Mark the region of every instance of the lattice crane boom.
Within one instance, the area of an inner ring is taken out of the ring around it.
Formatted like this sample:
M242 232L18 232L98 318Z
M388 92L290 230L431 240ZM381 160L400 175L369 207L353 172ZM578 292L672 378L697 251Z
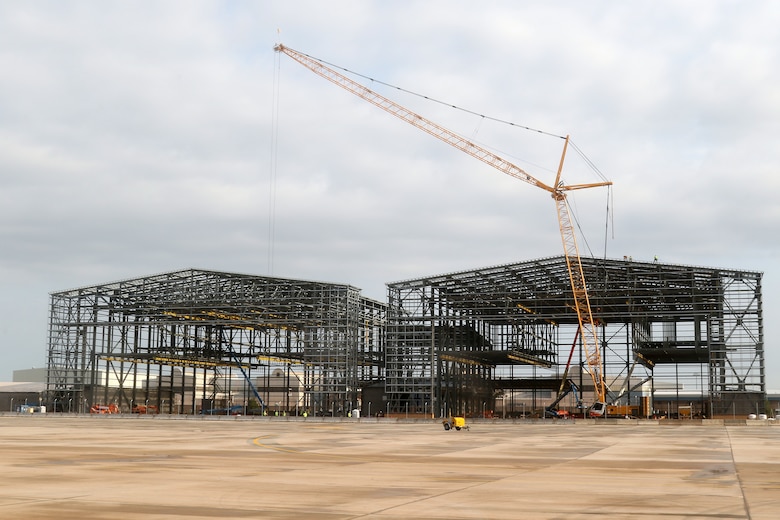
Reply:
M605 411L606 389L603 375L596 321L592 314L584 273L566 195L567 191L610 185L611 182L565 185L560 180L569 139L565 138L564 148L555 182L552 186L539 180L521 168L486 149L406 108L336 71L314 58L278 43L273 49L285 54L320 76L402 120L472 156L506 174L547 191L555 201L563 246L588 369L593 380L597 401L591 409L591 414L600 415Z

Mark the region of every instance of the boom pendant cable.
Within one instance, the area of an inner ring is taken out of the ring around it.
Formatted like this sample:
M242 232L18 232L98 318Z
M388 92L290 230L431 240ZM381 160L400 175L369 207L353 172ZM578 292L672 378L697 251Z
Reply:
M555 138L566 139L565 136L519 124L503 119L490 116L468 109L459 106L385 82L346 68L301 52L300 54L324 64L347 73L364 79L371 82L423 99L466 113L479 117L482 120L488 120ZM570 139L569 143L589 168L595 172L599 179L603 181L607 181L607 179L590 159Z
M281 60L279 56L275 55L273 78L272 113L271 124L269 184L268 189L268 215L267 260L267 274L272 277L274 269L275 243L275 215L278 165L279 109L280 101L279 88L280 66Z
M329 66L343 71L347 73L387 87L402 92L466 113L485 119L534 132L556 138L564 139L567 137L533 128L502 119L489 116L443 101L397 86L370 77L313 56L300 52L300 54Z

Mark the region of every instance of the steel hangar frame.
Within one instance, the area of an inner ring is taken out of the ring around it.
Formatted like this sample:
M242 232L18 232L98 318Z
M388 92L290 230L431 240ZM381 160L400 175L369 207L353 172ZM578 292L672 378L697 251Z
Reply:
M591 401L593 388L576 335L578 324L573 305L565 258L561 256L421 278L388 284L388 334L386 350L386 387L390 410L420 413L480 415L514 391L542 391L554 396L571 380ZM593 314L598 319L602 366L612 403L632 403L645 396L644 416L653 411L653 398L692 392L700 397L700 413L705 416L749 413L763 407L766 400L761 280L759 272L611 259L582 258ZM573 353L572 369L565 371L567 361Z
M143 403L165 413L202 413L219 398L219 406L240 405L262 414L273 390L276 412L341 413L357 405L361 385L374 384L382 378L382 360L386 305L360 296L360 289L347 285L189 269L59 292L51 293L47 371L47 392L49 403L62 411L86 411L95 404L112 405L125 412Z

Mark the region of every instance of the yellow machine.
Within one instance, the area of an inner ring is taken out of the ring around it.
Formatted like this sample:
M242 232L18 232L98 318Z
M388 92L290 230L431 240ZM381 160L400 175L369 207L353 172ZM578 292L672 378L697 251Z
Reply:
M454 428L454 429L458 430L465 429L470 429L466 424L464 417L450 417L442 421L444 429L448 431Z
M606 410L607 417L639 417L639 407L634 405L607 405Z

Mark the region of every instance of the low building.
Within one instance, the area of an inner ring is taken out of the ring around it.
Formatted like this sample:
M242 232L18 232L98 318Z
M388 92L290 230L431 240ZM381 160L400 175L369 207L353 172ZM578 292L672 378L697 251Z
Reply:
M46 386L45 382L0 382L0 412L17 412L21 406L40 406L45 403L46 392ZM58 411L61 411L61 403L58 403Z

